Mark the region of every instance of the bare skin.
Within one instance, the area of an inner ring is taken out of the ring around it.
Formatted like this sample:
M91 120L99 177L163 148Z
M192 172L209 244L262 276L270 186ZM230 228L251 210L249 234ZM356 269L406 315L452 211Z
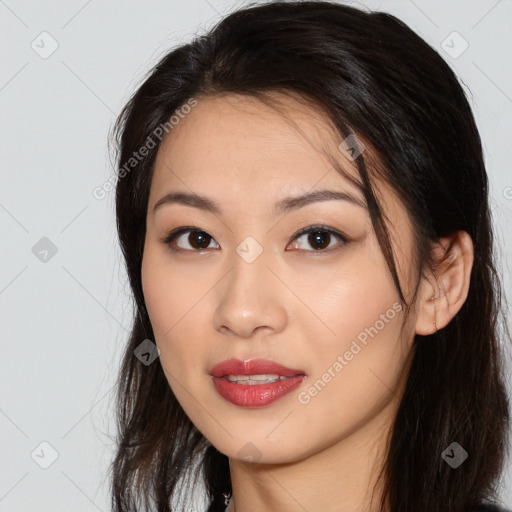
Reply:
M467 297L473 254L471 239L464 231L453 234L454 248L446 264L421 279L416 302L400 335L404 311L398 308L400 301L365 208L345 200L322 200L276 215L274 205L282 199L322 189L346 192L364 203L364 196L345 178L335 171L321 152L322 147L339 157L349 175L358 176L354 164L337 148L341 140L319 110L297 102L293 97L279 96L296 125L291 124L270 107L251 97L227 95L198 98L198 105L167 135L158 153L150 192L142 271L143 290L162 365L170 385L186 414L201 432L221 452L229 457L233 490L229 512L305 512L377 512L381 490L378 484L370 500L386 451L386 439L403 390L408 358L413 350L415 334L429 334L443 328L459 310ZM307 376L298 389L265 407L249 408L234 405L216 393L209 371L218 362L235 357L242 360L265 357L291 368L302 368ZM417 284L412 228L406 212L391 189L381 182L375 191L388 220L400 281L408 303ZM165 203L154 210L155 204L168 193L178 191L206 196L222 209L216 214L190 205ZM318 249L308 235L293 236L303 227L323 225L347 236L349 242L325 233L326 248ZM187 225L208 235L200 248L194 231L181 234L168 245L162 241L172 229ZM250 264L235 250L246 238L263 252ZM352 356L346 356L362 331L376 325L378 332ZM436 256L441 257L450 239L446 237L435 247ZM310 390L319 379L325 384L316 393ZM345 363L338 372L334 367L339 355ZM252 462L243 459L250 450Z

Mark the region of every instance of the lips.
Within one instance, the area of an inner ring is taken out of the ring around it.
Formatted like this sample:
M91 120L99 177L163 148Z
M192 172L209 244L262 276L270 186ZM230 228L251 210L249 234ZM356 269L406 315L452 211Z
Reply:
M271 374L275 374L286 377L305 376L305 371L298 369L290 369L276 362L265 359L255 359L244 362L235 358L223 361L214 366L210 372L211 376L221 378L230 375L250 375Z
M266 406L284 397L298 387L307 377L303 370L288 368L278 363L264 359L256 359L244 362L237 359L230 359L215 365L210 372L214 388L221 397L237 406L254 408ZM275 378L276 375L283 378L259 383L257 379L252 378L244 383L230 381L227 376L264 376Z

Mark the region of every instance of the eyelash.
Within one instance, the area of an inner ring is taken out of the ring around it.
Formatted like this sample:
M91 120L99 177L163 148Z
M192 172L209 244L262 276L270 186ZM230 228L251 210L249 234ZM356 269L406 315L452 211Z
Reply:
M172 252L199 252L207 250L207 248L201 249L186 249L174 247L171 243L181 235L190 232L206 233L213 241L215 239L205 231L193 226L185 226L170 232L161 242L168 246ZM348 237L338 231L323 225L314 225L303 228L293 236L289 243L290 243L303 235L318 232L326 233L331 236L337 237L341 242L341 246L347 245L351 241ZM320 249L304 250L307 252L320 253L324 253L339 249L340 247L335 246L330 248ZM295 249L299 251L303 249Z

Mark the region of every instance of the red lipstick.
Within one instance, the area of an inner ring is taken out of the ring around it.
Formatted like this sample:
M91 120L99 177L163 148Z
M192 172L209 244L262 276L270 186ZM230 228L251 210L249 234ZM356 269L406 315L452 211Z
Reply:
M230 359L217 364L210 371L215 389L221 396L235 405L246 407L259 407L267 405L286 395L299 386L306 376L304 370L291 369L273 361L262 359L255 359L243 362L237 359Z

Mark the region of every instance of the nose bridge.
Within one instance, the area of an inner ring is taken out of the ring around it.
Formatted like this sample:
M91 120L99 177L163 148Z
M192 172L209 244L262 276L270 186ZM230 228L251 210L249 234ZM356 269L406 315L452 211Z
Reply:
M271 253L252 237L247 237L236 247L231 259L232 269L222 287L214 317L214 322L217 329L228 329L239 336L244 337L250 336L254 330L263 327L276 331L281 330L286 322L285 306L280 302L275 276L266 266L272 267L271 260Z
M269 289L270 284L267 282L271 274L266 266L270 264L270 251L264 249L262 245L256 241L253 237L246 237L235 249L232 260L233 267L231 279L231 285L241 292L248 291L253 288L255 292L253 297Z

